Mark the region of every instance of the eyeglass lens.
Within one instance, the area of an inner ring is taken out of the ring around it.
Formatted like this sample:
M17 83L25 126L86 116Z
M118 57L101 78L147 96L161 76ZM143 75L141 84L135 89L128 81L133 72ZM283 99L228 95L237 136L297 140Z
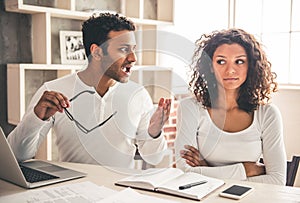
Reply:
M117 112L118 111L116 111L107 118L102 122L94 127L90 129L88 129L82 125L79 121L77 121L69 111L65 108L64 107L64 111L69 119L74 122L79 129L84 133L87 134L92 131L103 125L114 116ZM84 93L94 94L95 93L94 91L86 90L84 91L83 91L79 93L73 97L69 100L70 102L74 101L77 97Z

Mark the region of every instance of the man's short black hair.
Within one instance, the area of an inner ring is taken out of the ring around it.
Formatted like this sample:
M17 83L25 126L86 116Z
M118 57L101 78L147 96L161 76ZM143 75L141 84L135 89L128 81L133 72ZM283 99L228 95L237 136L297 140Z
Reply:
M99 46L108 40L108 35L110 31L122 31L124 30L135 31L135 26L133 22L129 20L125 17L121 16L118 14L104 13L100 13L98 16L94 15L92 16L82 24L83 41L87 58L91 54L90 51L90 47L92 44L96 44Z

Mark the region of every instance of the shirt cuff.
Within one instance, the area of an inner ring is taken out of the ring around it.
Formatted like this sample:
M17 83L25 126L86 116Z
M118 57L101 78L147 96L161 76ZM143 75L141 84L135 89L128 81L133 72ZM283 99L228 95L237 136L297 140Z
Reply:
M247 177L244 165L241 163L238 164L240 169L241 180L247 180Z

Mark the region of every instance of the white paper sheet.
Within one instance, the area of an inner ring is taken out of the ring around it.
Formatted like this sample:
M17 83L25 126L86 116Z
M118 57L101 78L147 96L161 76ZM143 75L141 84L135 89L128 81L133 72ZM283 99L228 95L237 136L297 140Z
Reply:
M127 188L111 196L100 201L99 203L142 203L176 203L175 201L154 197L149 195L145 195L141 194L130 188Z
M41 189L30 190L12 195L4 196L0 197L0 202L11 203L75 203L134 203L141 203L139 202L148 203L152 202L159 203L173 203L175 202L150 196L141 194L130 188L125 189L119 192L111 189L104 186L99 186L89 181L84 182L76 183L55 187L45 189L41 188Z

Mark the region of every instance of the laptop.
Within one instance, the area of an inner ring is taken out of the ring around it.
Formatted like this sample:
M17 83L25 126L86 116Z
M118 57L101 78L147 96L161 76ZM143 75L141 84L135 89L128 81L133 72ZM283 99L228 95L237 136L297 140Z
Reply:
M87 174L80 172L59 166L45 161L37 160L31 160L23 162L18 163L11 148L1 127L0 128L0 163L2 163L0 169L0 179L7 181L25 188L34 188L65 181L83 177Z

